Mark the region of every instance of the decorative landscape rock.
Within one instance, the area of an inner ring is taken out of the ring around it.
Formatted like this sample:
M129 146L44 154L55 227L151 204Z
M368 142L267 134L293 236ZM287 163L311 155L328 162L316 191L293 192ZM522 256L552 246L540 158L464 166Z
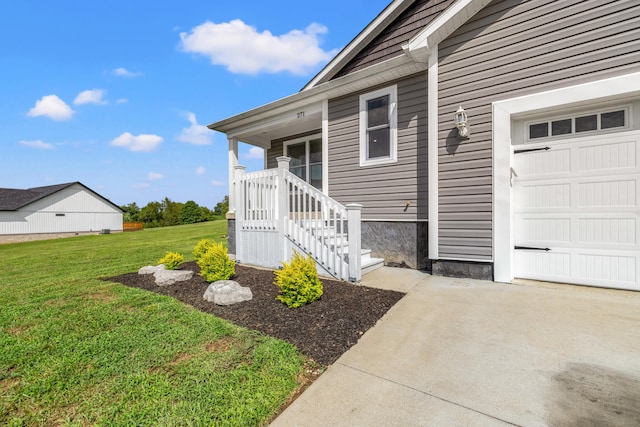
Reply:
M209 286L205 292L203 298L209 302L213 302L218 305L230 305L251 300L253 296L251 289L247 287L243 287L237 282L229 280L219 280L209 285Z
M166 270L164 263L157 266L146 266L139 269L138 274L144 275L149 274L153 274L155 278L155 283L159 286L168 286L180 281L185 281L190 280L193 276L193 271L187 270Z
M156 266L146 266L139 269L138 274L145 275L149 274L153 274L157 271L165 270L165 266L164 264L160 264Z
M193 271L185 270L159 270L154 273L155 283L159 286L168 286L180 281L185 281L190 280L193 276Z

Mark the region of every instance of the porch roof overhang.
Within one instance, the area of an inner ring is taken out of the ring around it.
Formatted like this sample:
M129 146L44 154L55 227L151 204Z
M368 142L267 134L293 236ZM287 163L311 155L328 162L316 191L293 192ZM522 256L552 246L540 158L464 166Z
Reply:
M322 101L346 95L380 84L426 70L427 64L416 62L407 55L402 55L376 65L297 93L220 121L209 124L207 128L224 133L230 138L264 148L269 148L271 140L306 131L320 128L322 117Z

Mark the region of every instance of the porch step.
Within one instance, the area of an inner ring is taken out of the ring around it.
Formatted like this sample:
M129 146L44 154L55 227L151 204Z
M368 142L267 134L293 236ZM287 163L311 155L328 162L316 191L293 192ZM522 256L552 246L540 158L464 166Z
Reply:
M384 259L380 258L372 258L370 256L366 262L363 259L361 266L361 275L363 276L375 270L384 266Z
M384 259L380 258L375 258L371 257L371 249L361 249L361 274L364 275L375 270L384 266ZM349 256L348 251L345 251L345 256L348 261Z
M303 227L306 232L315 235L309 237L319 237L328 248L333 251L339 250L344 256L344 260L348 263L349 256L348 249L348 237L346 233L338 232L335 226L327 226L321 229L314 229L312 225L313 220L303 221ZM371 258L371 249L361 249L360 255L361 257L361 275L364 275L381 267L384 266L384 259L380 258ZM310 249L314 247L313 243L309 242ZM297 241L291 236L293 242Z

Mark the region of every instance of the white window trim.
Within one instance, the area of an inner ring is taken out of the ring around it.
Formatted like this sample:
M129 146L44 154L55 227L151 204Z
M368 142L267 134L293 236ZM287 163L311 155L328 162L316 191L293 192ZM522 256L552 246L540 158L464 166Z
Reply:
M513 256L514 234L511 182L511 166L513 162L513 148L511 138L512 120L524 114L535 114L546 109L581 103L602 103L611 102L619 98L640 97L640 72L563 88L505 100L492 103L493 155L493 242L494 280L500 282L510 282L513 278Z
M319 133L289 140L283 142L283 150L284 156L288 156L289 145L294 145L305 142L305 152L306 162L305 167L306 173L305 182L309 183L310 163L310 158L309 153L311 140L320 139L322 140L322 135L323 134ZM325 185L324 178L324 155L323 158L323 180L322 184L323 190ZM324 151L324 141L322 141L323 153Z
M383 88L375 91L360 95L359 102L359 130L360 152L360 167L397 163L397 84L389 87ZM390 136L390 156L383 158L367 159L367 101L384 95L389 95L389 114Z

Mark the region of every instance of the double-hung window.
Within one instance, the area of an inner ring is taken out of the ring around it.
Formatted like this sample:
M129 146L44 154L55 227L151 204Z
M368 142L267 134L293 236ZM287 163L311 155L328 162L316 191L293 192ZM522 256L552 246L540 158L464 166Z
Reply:
M360 166L376 165L396 162L397 158L397 90L396 85L365 94L360 96L360 112L359 116L360 128Z
M320 190L322 190L322 178L323 174L322 165L322 140L320 135L284 142L285 151L285 155L291 158L289 166L289 171Z

